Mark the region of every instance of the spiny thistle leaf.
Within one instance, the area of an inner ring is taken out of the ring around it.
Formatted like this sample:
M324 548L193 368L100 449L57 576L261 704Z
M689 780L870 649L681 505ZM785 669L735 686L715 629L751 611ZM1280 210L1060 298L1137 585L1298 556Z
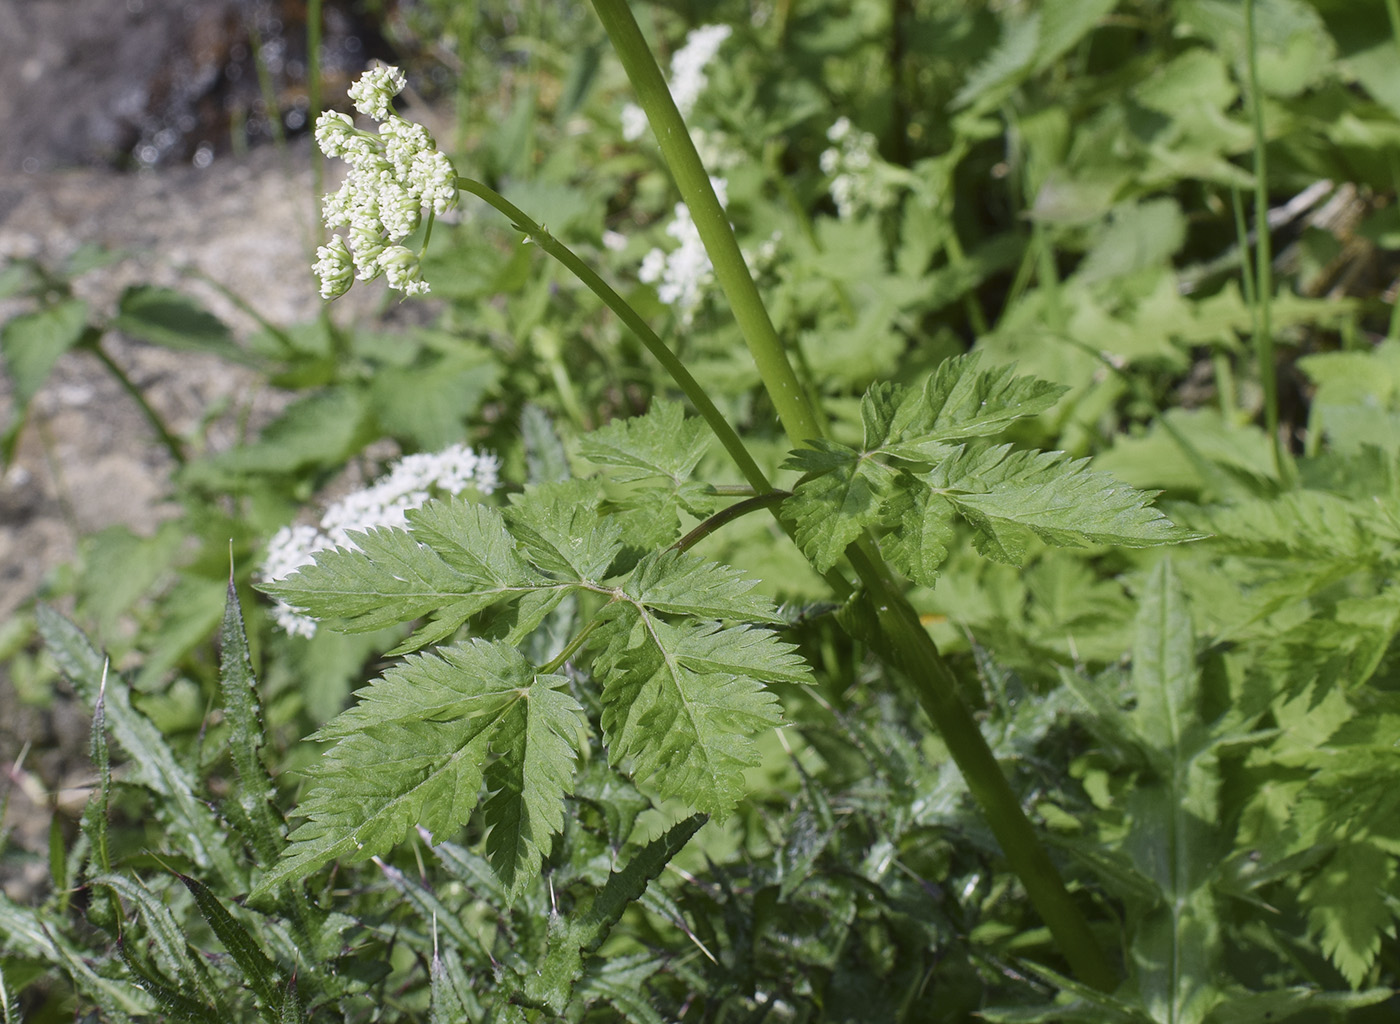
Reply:
M551 936L550 947L543 960L526 978L526 992L561 1014L569 1002L575 984L583 975L583 957L597 950L627 908L642 897L648 886L666 867L708 819L697 813L678 823L636 852L625 866L611 873L603 886L586 906L574 912L565 930Z
M210 1006L219 1006L219 1000L204 962L190 947L181 926L164 899L151 892L139 879L113 874L102 874L89 879L89 885L105 887L135 906L145 927L144 945L167 975L176 979L183 990L194 989L202 1002Z
M261 705L236 587L231 577L227 592L225 612L220 634L220 682L226 718L230 728L229 747L237 776L235 798L250 828L251 838L259 856L269 862L279 854L284 845L284 824L275 808L273 783L261 760L260 751L264 736Z
M472 986L458 954L454 949L448 948L439 953L435 950L430 967L430 999L429 1024L453 1024L472 1019L467 1003L471 998Z
M619 471L616 475L619 480L632 481L655 477L668 478L679 486L687 481L708 447L708 433L703 422L697 419L685 419L680 404L656 400L645 415L623 420L616 420L582 438L579 443L580 453L594 463L614 467Z
M118 672L106 672L106 659L71 621L43 604L35 609L39 632L56 663L83 699L95 706L100 697L103 701L105 725L132 761L128 780L144 786L157 796L156 813L167 823L169 836L178 837L184 851L203 867L214 867L223 880L234 886L246 883L243 869L235 862L228 846L226 832L206 803L196 792L194 780L177 758L155 723L132 704L129 686Z
M562 800L573 774L576 749L585 726L580 706L558 688L567 684L561 676L539 676L512 647L476 640L407 659L360 693L360 702L318 733L316 739L338 741L310 771L312 788L297 812L308 819L290 835L291 845L279 864L260 881L256 895L287 880L304 878L336 857L357 862L386 852L418 824L438 840L464 824L480 800L483 778L497 790L490 803L488 819L502 833L487 844L492 866L515 892L538 866L542 851L562 824Z
M179 879L190 892L201 915L233 958L245 980L262 1003L264 1011L280 1006L281 999L278 989L284 983L280 970L268 957L244 925L234 918L209 888L197 879L177 873Z

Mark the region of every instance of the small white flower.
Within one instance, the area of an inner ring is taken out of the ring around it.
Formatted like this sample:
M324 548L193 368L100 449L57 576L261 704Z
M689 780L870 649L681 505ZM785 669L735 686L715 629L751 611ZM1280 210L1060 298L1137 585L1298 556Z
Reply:
M407 522L406 513L425 504L433 496L460 495L472 488L482 495L491 495L499 484L499 461L493 454L477 452L459 443L437 453L410 454L398 460L384 476L370 486L350 494L326 508L318 527L304 524L281 527L269 541L259 577L268 582L284 579L300 568L313 562L315 553L335 547L356 548L353 535L377 528L403 527ZM271 613L274 620L287 634L309 637L315 634L317 623L302 610L279 600Z
M317 248L317 261L313 269L320 282L320 292L323 298L332 299L344 293L350 286L353 280L354 272L353 259L342 236L335 235L328 244Z
M896 177L889 166L878 160L877 141L872 134L855 128L847 117L841 117L827 130L827 137L834 145L820 153L819 164L822 172L830 178L829 190L841 219L847 219L866 209L882 209L894 202L897 196Z
M349 89L349 95L359 112L376 120L384 120L389 114L391 100L406 87L406 78L398 68L381 64L366 71Z
M334 111L323 111L318 119L315 128L315 137L319 147L324 154L331 157L338 157L343 155L350 140L357 132L349 115Z
M429 290L429 285L421 279L421 267L418 254L405 247L396 245L386 248L377 260L385 275L388 285L409 295L426 294Z

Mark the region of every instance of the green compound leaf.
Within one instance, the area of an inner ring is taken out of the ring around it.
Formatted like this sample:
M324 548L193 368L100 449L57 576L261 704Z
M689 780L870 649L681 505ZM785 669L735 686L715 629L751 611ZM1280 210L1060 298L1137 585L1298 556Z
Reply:
M1014 451L1007 445L964 450L940 462L924 480L934 493L943 495L979 532L989 554L1019 564L1017 530L1030 530L1048 543L1061 546L1114 545L1135 548L1200 539L1202 535L1175 525L1150 504L1154 493L1138 491L1105 474L1090 471L1088 460L1076 460L1061 452Z
M540 485L512 498L514 503L505 512L511 534L520 542L531 563L556 578L580 582L595 582L603 578L609 566L621 549L620 526L610 518L600 517L597 511L599 496L596 484L587 480Z
M631 771L638 781L652 779L664 797L680 797L702 812L725 816L745 791L743 771L759 760L751 736L781 720L775 698L759 680L806 678L805 668L770 631L740 626L720 631L719 626L686 619L674 624L658 618L644 607L619 603L589 642L599 651L593 671L603 685L603 725L613 763L631 762Z
M1396 873L1395 858L1374 842L1344 842L1303 890L1302 895L1310 907L1309 924L1320 936L1322 949L1354 989L1360 988L1367 978L1381 949L1382 939L1395 934L1395 917L1383 894L1392 891Z
M568 684L561 676L539 676L513 647L476 640L424 655L411 656L360 693L360 702L321 730L315 739L337 743L309 772L312 786L297 812L308 820L293 832L285 858L258 884L255 896L287 880L304 878L335 858L358 861L386 852L418 824L437 841L464 824L480 800L483 780L494 790L488 802L488 859L514 894L538 867L542 852L562 824L562 799L568 789L585 726L581 708L560 688Z
M896 472L874 459L838 443L819 440L812 442L813 447L793 452L784 467L815 474L798 484L792 497L783 502L784 513L796 520L796 542L819 571L830 569L850 544L865 530L883 521L885 504L895 493Z
M912 581L927 586L936 584L939 569L946 560L954 538L955 507L946 497L922 489L907 495L907 506L896 506L892 519L905 525L886 540L884 551L892 566Z
M1020 565L1033 535L1056 546L1109 545L1143 547L1201 539L1204 535L1175 525L1150 504L1155 494L1136 490L1107 475L1089 470L1089 460L1076 460L1061 452L1014 451L1008 446L942 448L945 454L922 478L907 472L896 474L867 456L833 457L840 446L823 441L823 449L793 453L788 465L797 468L834 463L839 467L801 482L783 508L797 520L797 541L818 570L829 569L848 545L868 527L885 526L892 531L885 548L894 565L915 581L931 586L947 553L955 513L974 528L974 542L983 555L1008 564Z
M430 502L407 514L409 530L381 528L351 535L357 548L317 552L315 560L284 579L259 587L345 632L366 632L425 616L428 622L390 654L406 653L449 636L472 615L499 604L522 601L522 628L527 631L552 609L568 587L532 568L516 549L500 511L490 507L456 499ZM547 552L545 563L559 570L560 558ZM596 518L596 514L586 509L580 514ZM553 532L553 542L565 543Z
M1029 376L1016 376L1012 365L980 370L980 354L975 352L942 362L919 391L905 391L890 421L888 440L882 449L895 457L925 462L942 455L946 444L970 438L995 436L1016 421L1048 410L1069 388Z
M579 739L585 728L580 705L568 694L541 684L534 684L528 699L517 700L500 720L492 746L497 756L484 775L490 794L483 811L489 831L486 844L487 857L504 884L516 895L539 868L540 860L563 825L563 795L571 789ZM563 677L548 676L555 686L567 684Z
M377 528L364 532L352 532L355 549L339 548L316 553L314 564L304 566L284 580L259 585L262 590L294 606L307 609L316 619L333 620L334 627L346 632L368 632L431 614L436 618L465 617L501 599L500 591L482 590L478 580L452 566L401 529Z
M751 591L757 581L745 578L741 571L686 553L670 550L645 556L634 568L623 590L629 598L656 611L671 614L687 614L709 619L741 619L747 621L780 622L774 607L769 598Z
M527 563L519 554L500 512L492 507L454 498L446 501L432 501L406 513L414 539L428 546L450 567L478 585L506 590L538 579Z
M871 386L861 403L864 438L861 450L826 440L811 441L810 447L792 452L783 467L805 474L783 509L795 521L797 543L820 572L832 567L849 544L869 528L883 525L899 527L895 563L913 578L930 584L945 556L951 528L946 504L926 501L926 490L908 475L922 464L937 463L958 453L957 442L997 434L1016 420L1039 414L1052 406L1065 388L1032 377L1016 376L1011 366L980 370L980 354L972 353L943 362L919 390L886 383ZM1026 540L1009 528L984 538L993 557L1017 560Z
M633 481L656 477L670 478L678 487L686 481L708 448L708 433L703 422L697 419L685 419L680 404L657 400L645 415L612 422L582 438L579 443L579 452L595 464L615 467L618 480Z

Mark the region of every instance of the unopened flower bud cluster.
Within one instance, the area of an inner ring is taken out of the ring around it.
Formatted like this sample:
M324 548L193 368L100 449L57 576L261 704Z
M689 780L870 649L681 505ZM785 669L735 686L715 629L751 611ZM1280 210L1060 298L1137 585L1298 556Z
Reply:
M302 524L283 527L271 538L260 573L262 579L270 582L286 578L299 568L313 562L315 553L335 547L356 548L351 532L406 526L408 510L419 508L434 496L457 496L471 488L483 495L490 495L499 484L499 461L495 456L458 444L436 453L411 454L398 460L386 475L367 488L355 492L327 507L318 526ZM273 620L288 634L312 637L317 623L300 609L279 601L272 611Z
M833 145L821 153L820 169L831 178L829 190L841 219L847 219L867 209L882 209L890 205L897 196L894 184L885 173L885 165L879 161L874 135L855 128L848 118L842 117L835 122L827 132L827 138Z
M438 151L428 130L393 113L391 100L406 86L403 74L395 67L379 66L366 71L348 90L358 112L378 123L375 131L358 129L349 115L332 111L323 112L316 124L316 139L324 155L343 158L351 168L339 191L324 198L323 215L328 228L346 228L346 238L338 234L317 250L316 272L324 299L344 294L355 278L364 282L384 275L389 286L414 296L430 290L421 277L420 255L399 243L419 227L425 208L439 215L453 206L457 196L455 171L447 157Z

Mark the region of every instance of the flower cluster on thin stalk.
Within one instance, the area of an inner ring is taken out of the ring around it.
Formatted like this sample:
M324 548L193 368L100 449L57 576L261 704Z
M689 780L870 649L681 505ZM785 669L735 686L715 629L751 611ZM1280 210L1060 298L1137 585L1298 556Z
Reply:
M348 90L357 112L376 122L376 130L359 130L350 116L334 111L323 112L316 123L316 139L325 156L343 158L351 168L339 191L324 198L323 217L329 229L346 228L317 250L315 269L323 298L331 299L346 292L355 278L364 282L384 275L389 286L410 295L427 293L430 287L421 277L420 254L401 243L421 225L425 209L430 218L451 208L457 199L456 176L451 164L424 127L395 115L391 101L405 86L405 78L398 68L380 65L365 72Z
M404 527L408 510L419 508L433 497L458 496L472 490L483 496L493 493L499 482L499 460L493 454L477 452L459 443L439 452L410 454L396 461L385 475L372 484L329 505L317 525L297 524L283 527L271 537L259 575L266 582L284 579L302 566L312 563L317 552L335 547L356 548L352 534L375 528ZM316 622L299 609L279 601L272 611L273 620L288 634L310 637L316 633Z

